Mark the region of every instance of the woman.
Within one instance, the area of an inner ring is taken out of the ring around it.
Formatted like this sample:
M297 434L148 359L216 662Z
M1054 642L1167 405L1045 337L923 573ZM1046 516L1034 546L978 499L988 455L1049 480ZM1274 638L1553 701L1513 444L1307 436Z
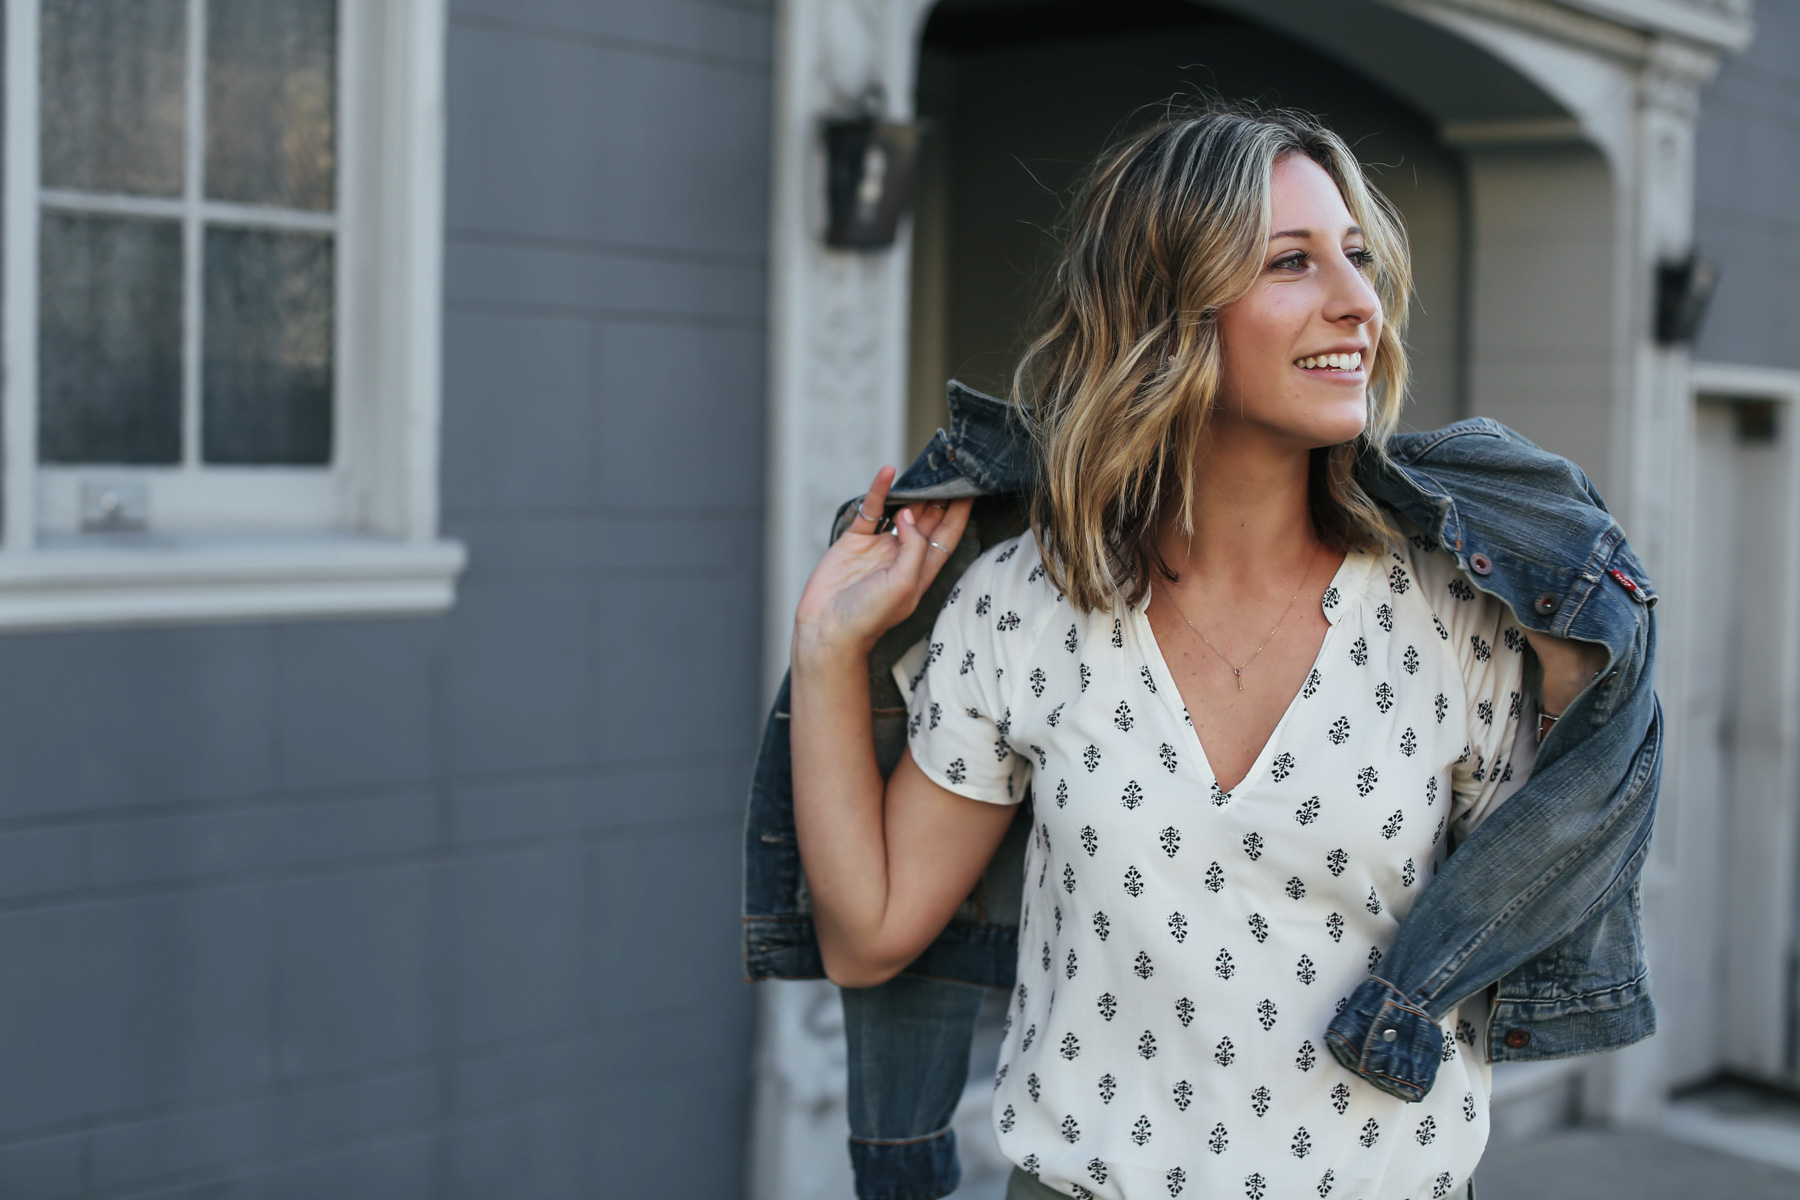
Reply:
M1542 663L1541 709L1559 714L1603 663L1599 650L1523 630L1424 538L1409 542L1353 481L1351 463L1380 447L1395 425L1407 375L1400 334L1410 284L1403 234L1338 137L1302 115L1212 111L1165 121L1105 155L1080 200L1051 296L1049 327L1022 360L1013 391L1032 419L1042 469L1031 534L990 548L959 580L905 681L912 686L909 750L884 783L870 741L865 663L876 638L909 614L962 535L969 502L902 510L882 533L887 468L810 580L797 611L792 662L794 813L819 942L830 977L848 987L882 983L930 943L987 864L1028 788L1037 798L1015 989L996 1083L995 1130L1016 1171L1008 1195L1444 1197L1470 1177L1486 1138L1487 1067L1473 1047L1479 999L1445 1022L1447 1057L1426 1099L1410 1105L1361 1082L1322 1053L1326 1023L1368 973L1447 849L1521 782L1532 757L1526 643Z

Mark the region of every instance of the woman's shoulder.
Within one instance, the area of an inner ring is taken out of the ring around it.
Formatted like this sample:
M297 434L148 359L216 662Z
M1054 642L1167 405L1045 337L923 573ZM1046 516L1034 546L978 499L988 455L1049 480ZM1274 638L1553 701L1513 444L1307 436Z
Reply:
M958 593L973 592L994 599L1002 597L1016 604L1027 604L1035 608L1046 603L1054 604L1061 596L1049 581L1035 537L1030 530L985 548L966 569L951 592L951 601L958 599Z
M998 633L1031 633L1041 628L1058 607L1067 602L1051 580L1043 564L1036 538L1028 531L984 549L951 588L944 605L943 616L961 622L986 622Z
M1511 614L1504 602L1478 587L1448 549L1426 535L1408 531L1403 540L1389 551L1389 557L1410 576L1441 640L1450 644L1460 656L1469 651L1485 663L1483 648L1491 646L1496 637L1504 636L1508 645L1515 648L1523 644L1523 635L1512 627Z

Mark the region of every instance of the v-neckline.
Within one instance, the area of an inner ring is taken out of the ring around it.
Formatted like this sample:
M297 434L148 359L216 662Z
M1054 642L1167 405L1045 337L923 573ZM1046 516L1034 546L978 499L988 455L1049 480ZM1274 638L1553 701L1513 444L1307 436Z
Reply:
M1228 791L1222 788L1184 699L1162 652L1148 618L1150 594L1147 590L1142 601L1131 609L1133 633L1141 640L1147 663L1157 683L1157 691L1186 728L1190 747L1205 771L1208 784L1225 802L1246 785L1255 781L1268 769L1273 753L1306 687L1305 679L1297 688L1244 776ZM1321 598L1321 610L1329 626L1305 678L1319 670L1352 603L1361 596L1376 556L1366 550L1348 550ZM1335 591L1338 600L1334 605L1325 603Z

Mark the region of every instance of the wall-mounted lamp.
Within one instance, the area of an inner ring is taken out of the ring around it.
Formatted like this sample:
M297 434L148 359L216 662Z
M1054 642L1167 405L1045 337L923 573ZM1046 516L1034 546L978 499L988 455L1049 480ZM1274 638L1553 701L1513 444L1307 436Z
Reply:
M823 129L827 162L827 227L824 241L830 247L867 250L885 248L894 244L899 219L909 204L922 125L887 121L869 114L857 117L826 120Z
M1664 260L1656 268L1655 341L1664 346L1689 343L1695 339L1703 322L1708 305L1718 282L1719 273L1716 265L1689 254L1687 258Z

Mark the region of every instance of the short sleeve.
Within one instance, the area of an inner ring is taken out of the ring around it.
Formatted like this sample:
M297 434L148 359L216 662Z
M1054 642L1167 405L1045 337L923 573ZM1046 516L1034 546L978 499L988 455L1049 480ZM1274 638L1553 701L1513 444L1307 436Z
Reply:
M1439 634L1458 663L1465 693L1465 751L1452 768L1451 832L1459 842L1522 783L1535 750L1535 738L1529 729L1536 710L1525 683L1526 639L1503 601L1479 591L1441 547L1413 553L1414 573L1433 612Z
M1008 741L1013 711L1011 696L1022 673L1013 667L1027 658L1040 615L1029 610L1040 606L1043 589L1028 586L1019 567L1035 564L1035 546L1028 534L993 547L974 562L950 592L928 638L904 655L893 671L909 699L908 742L914 760L928 778L958 795L989 803L1017 804L1025 797L1031 763Z

